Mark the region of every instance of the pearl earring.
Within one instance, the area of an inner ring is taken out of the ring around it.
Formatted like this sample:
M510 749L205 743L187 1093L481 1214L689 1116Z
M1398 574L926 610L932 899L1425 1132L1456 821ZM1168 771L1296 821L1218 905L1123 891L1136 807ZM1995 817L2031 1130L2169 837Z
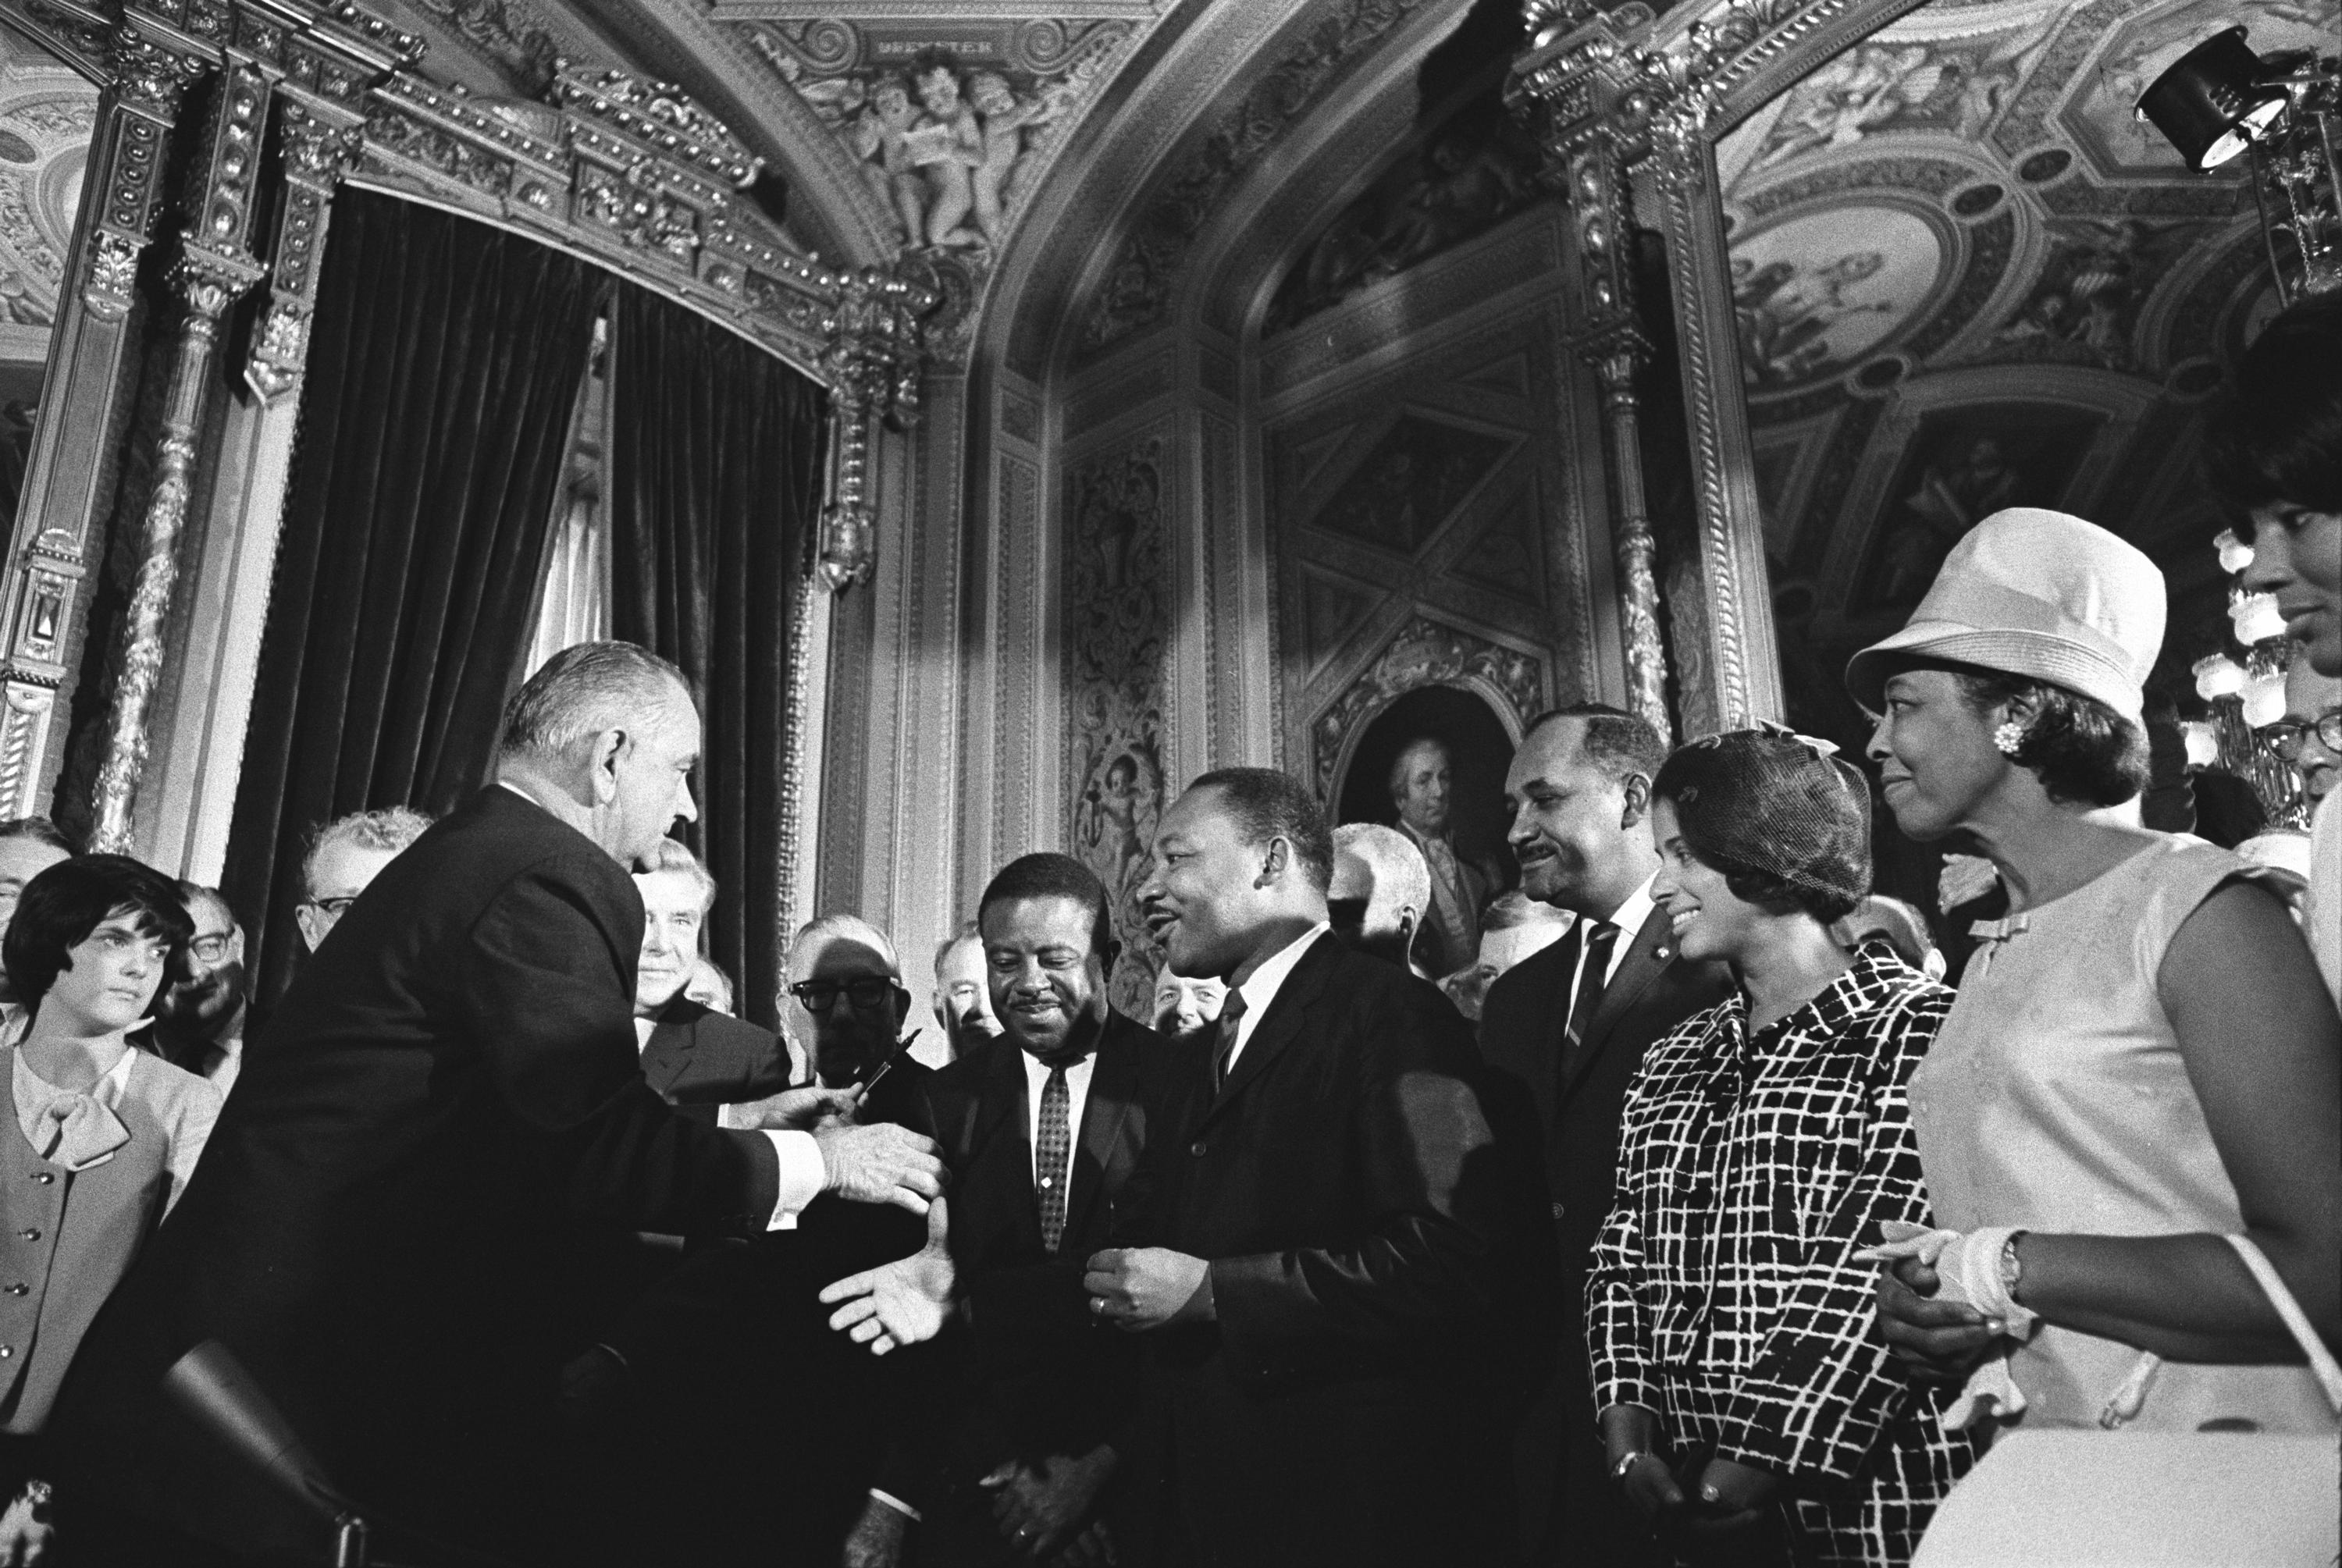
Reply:
M2002 723L1994 731L1993 741L1997 749L2005 755L2015 756L2020 747L2025 737L2025 731L2021 725L2012 720Z

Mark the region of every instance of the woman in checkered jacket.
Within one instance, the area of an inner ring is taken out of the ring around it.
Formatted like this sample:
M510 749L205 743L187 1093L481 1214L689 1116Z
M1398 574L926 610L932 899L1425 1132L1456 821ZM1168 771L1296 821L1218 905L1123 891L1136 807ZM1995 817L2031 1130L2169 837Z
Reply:
M1729 961L1740 990L1648 1050L1624 1111L1616 1202L1596 1249L1588 1291L1588 1343L1613 1478L1682 1561L1889 1565L1907 1563L1936 1505L1974 1458L1967 1438L1941 1432L1937 1413L1948 1391L1908 1382L1871 1330L1875 1270L1854 1254L1880 1242L1884 1222L1928 1223L1905 1086L1948 1008L1952 994L1875 942L1849 954L1828 930L1868 890L1869 790L1824 744L1770 729L1715 735L1676 752L1654 781L1654 830L1664 862L1652 894L1667 909L1683 958Z

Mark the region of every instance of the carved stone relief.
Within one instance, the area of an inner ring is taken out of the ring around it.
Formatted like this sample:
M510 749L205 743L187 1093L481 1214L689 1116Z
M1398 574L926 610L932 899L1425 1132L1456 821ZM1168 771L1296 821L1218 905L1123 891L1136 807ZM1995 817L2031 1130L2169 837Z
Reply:
M1155 828L1167 802L1163 754L1169 633L1166 442L1150 436L1074 466L1067 477L1064 617L1066 769L1071 801L1066 842L1106 884L1122 952L1111 981L1112 1003L1130 1016L1146 1016L1160 954L1135 896L1147 875Z
M994 253L1051 155L1106 79L1137 30L1133 21L776 21L736 24L754 50L796 89L846 149L907 247Z

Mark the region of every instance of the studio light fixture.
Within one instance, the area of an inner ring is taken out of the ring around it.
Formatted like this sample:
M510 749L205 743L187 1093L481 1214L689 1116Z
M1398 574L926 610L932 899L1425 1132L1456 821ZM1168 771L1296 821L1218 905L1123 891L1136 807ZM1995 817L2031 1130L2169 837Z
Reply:
M2249 153L2253 187L2273 275L2283 304L2342 285L2342 213L2337 213L2337 119L2342 119L2342 76L2335 56L2286 55L2265 59L2250 49L2246 27L2234 25L2203 41L2179 58L2142 94L2135 106L2136 116L2153 124L2193 170L2209 173Z

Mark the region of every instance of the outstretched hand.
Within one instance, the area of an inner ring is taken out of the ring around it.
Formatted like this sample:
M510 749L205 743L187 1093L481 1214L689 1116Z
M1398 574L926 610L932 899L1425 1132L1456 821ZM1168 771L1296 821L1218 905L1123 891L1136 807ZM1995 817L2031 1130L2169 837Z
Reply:
M877 1354L934 1338L952 1314L956 1272L947 1249L947 1202L938 1195L926 1209L927 1233L926 1245L916 1253L833 1283L819 1293L824 1304L838 1304L828 1323Z

